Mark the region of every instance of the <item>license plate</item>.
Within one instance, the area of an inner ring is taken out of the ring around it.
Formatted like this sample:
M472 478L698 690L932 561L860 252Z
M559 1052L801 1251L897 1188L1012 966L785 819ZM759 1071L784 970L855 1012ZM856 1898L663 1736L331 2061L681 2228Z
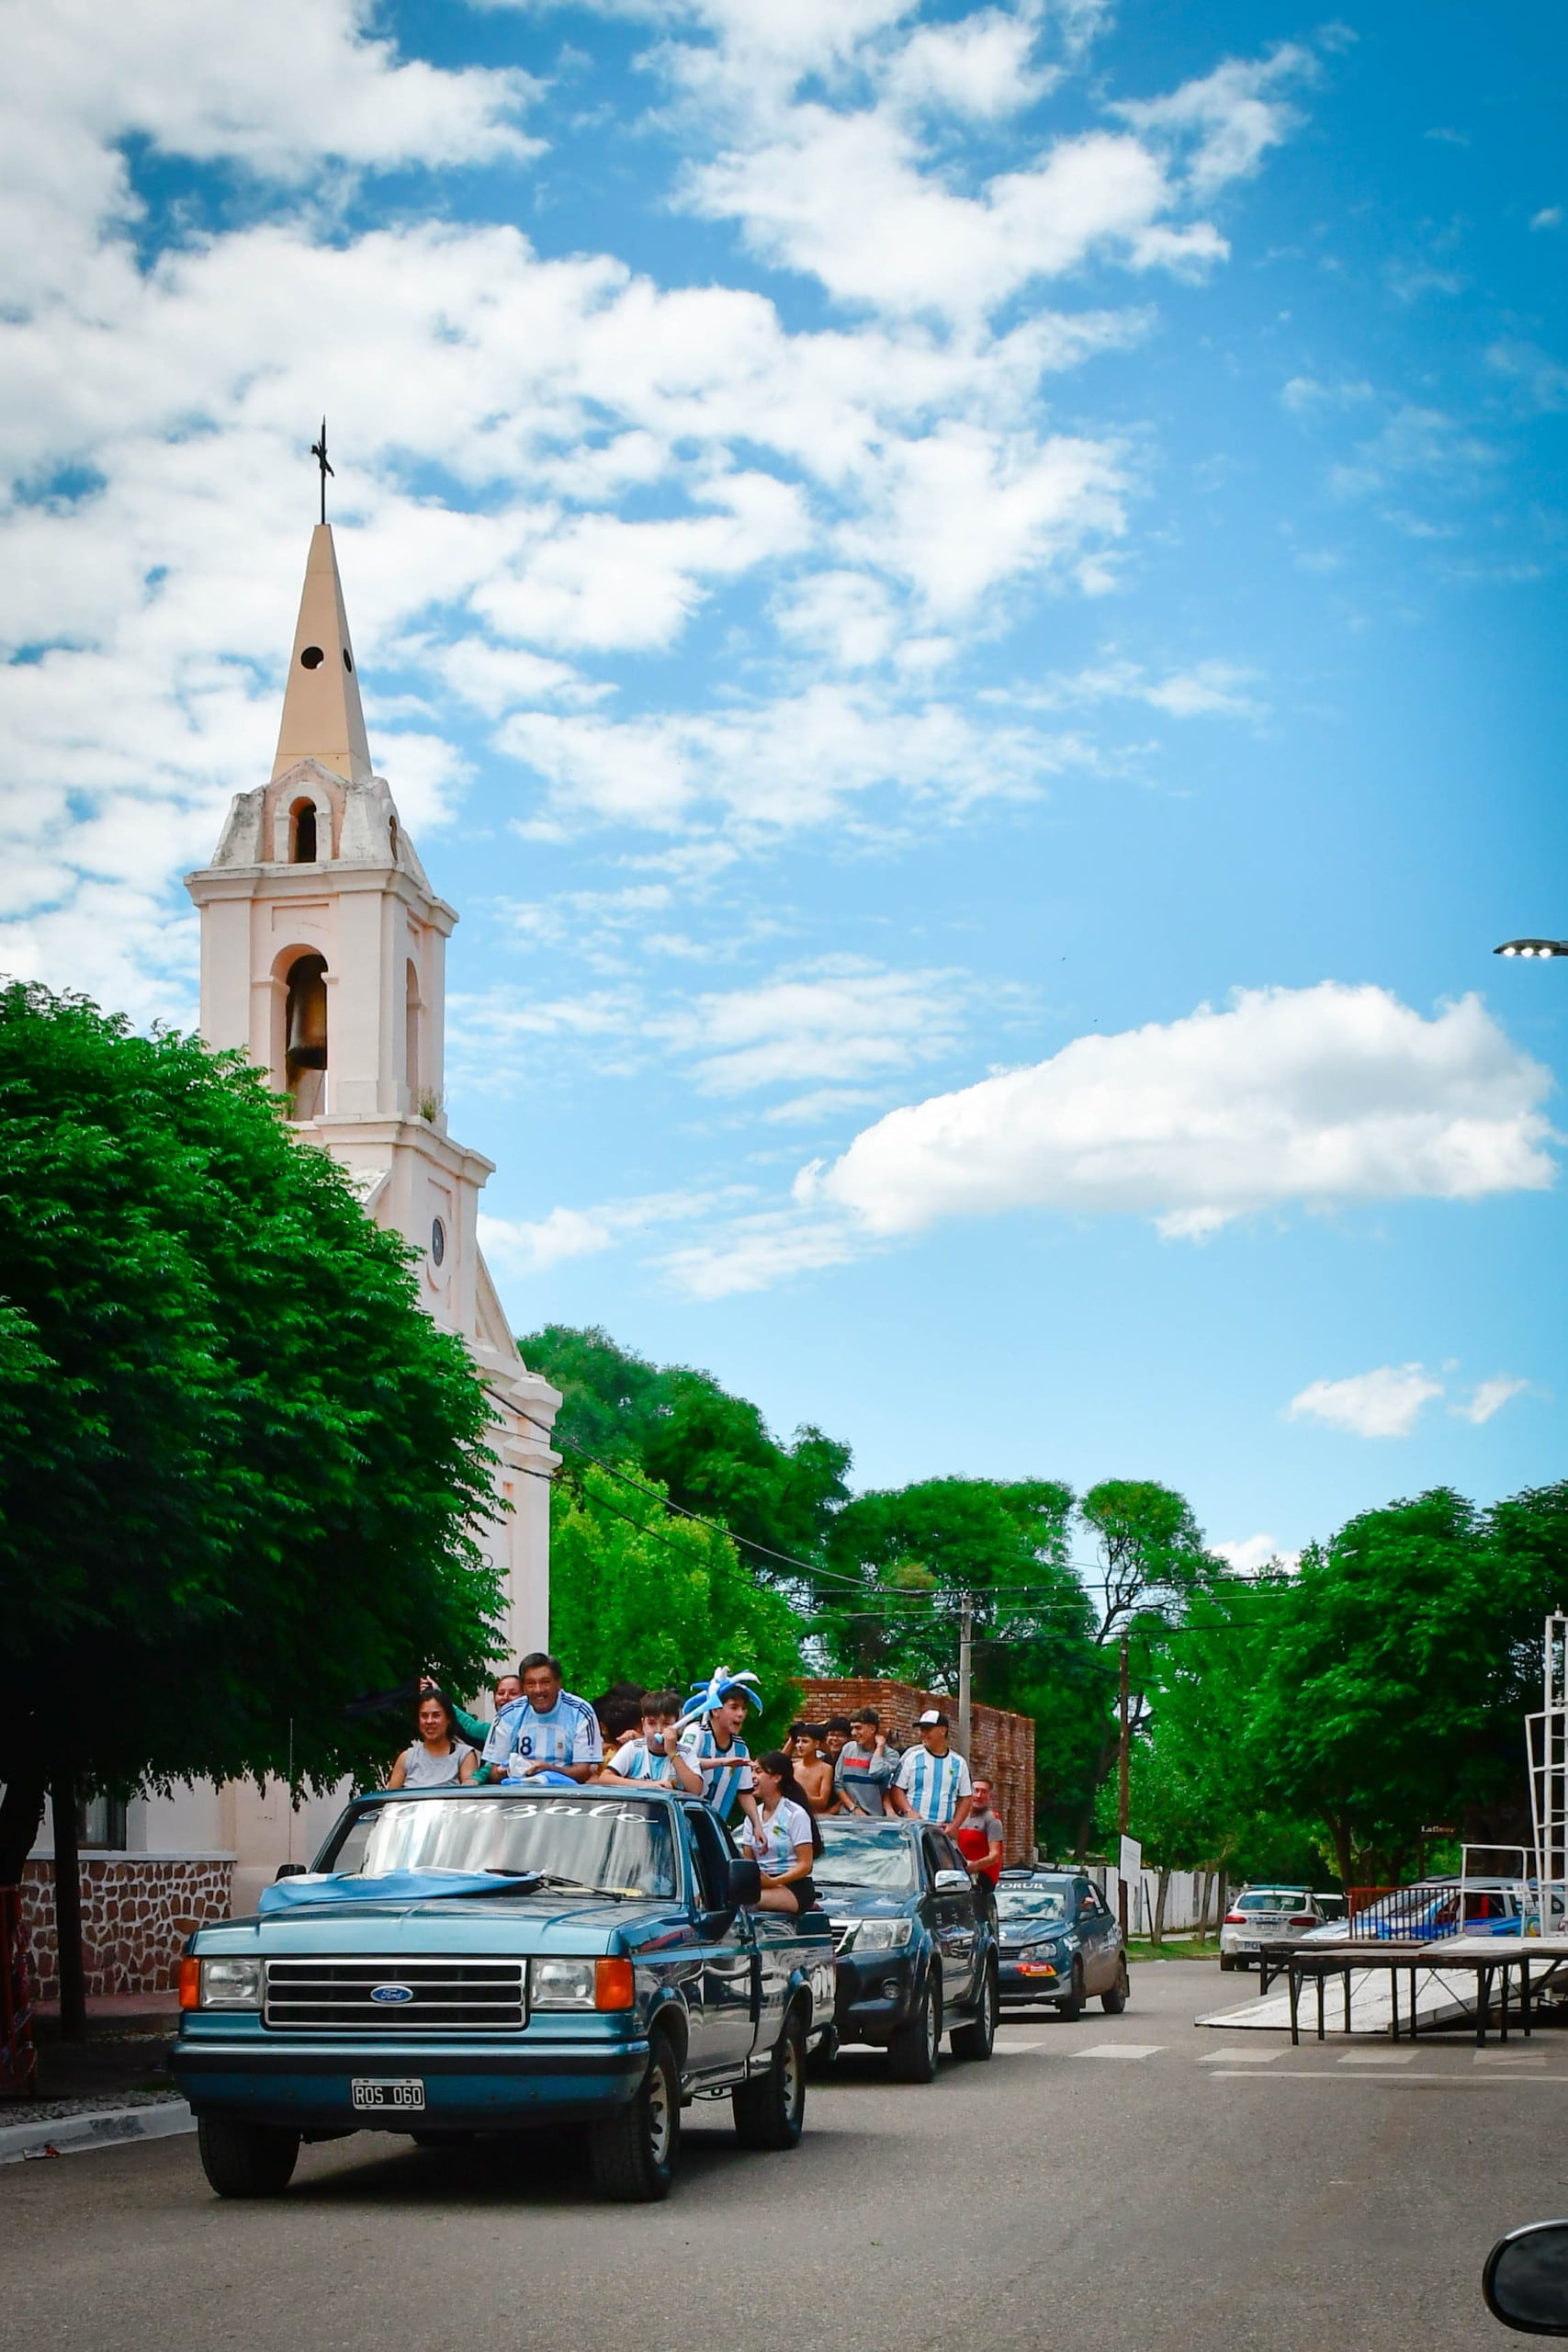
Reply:
M423 2111L425 2106L424 2083L419 2079L378 2079L352 2078L351 2083L351 2099L354 2109Z
M1244 1941L1239 1948L1245 1952L1258 1952L1261 1948L1258 1941Z

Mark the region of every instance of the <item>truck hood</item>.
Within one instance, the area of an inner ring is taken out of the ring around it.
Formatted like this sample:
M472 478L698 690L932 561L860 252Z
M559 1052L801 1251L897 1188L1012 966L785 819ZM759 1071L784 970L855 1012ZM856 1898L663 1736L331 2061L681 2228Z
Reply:
M672 1902L570 1897L557 1892L442 1895L422 1900L404 1894L332 1894L321 1881L315 1900L201 1928L193 1948L204 1955L225 1952L282 1956L390 1956L563 1953L592 1956L632 1953L649 1947L666 1948L690 1935L683 1909Z

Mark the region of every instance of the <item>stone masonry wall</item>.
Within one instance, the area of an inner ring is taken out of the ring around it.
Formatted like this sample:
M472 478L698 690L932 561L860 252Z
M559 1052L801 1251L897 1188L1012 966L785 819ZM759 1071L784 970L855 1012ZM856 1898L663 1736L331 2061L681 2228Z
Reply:
M1032 1860L1034 1841L1034 1724L1028 1716L976 1703L972 1709L971 1771L990 1778L1005 1833L1005 1859L1010 1863ZM938 1708L949 1716L956 1746L956 1701L898 1682L841 1678L807 1679L802 1683L800 1714L815 1724L832 1714L851 1714L855 1705L870 1705L877 1710L883 1728L900 1749L919 1743L914 1719L929 1708Z
M85 1967L88 1997L166 1991L177 1982L178 1962L186 1939L197 1928L230 1917L233 1857L197 1856L164 1859L136 1855L82 1856L80 1868ZM35 1976L34 1997L44 2002L59 1998L58 1949L51 1860L33 1857L24 1866L23 1907L28 1924Z

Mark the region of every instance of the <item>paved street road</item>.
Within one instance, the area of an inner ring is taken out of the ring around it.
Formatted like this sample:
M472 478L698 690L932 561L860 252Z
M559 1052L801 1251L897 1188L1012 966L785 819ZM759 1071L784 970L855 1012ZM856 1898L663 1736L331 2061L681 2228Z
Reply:
M280 2204L221 2204L206 2190L191 2138L0 2169L0 2341L9 2347L246 2346L246 2352L468 2352L470 2346L606 2352L923 2352L932 2346L1262 2347L1276 2352L1451 2352L1512 2342L1483 2312L1476 2284L1484 2250L1505 2225L1568 2209L1561 2154L1568 2134L1568 2032L1478 2059L1470 2045L1291 2048L1282 2039L1193 2030L1192 2017L1222 2000L1212 1965L1142 1965L1124 2017L1006 2025L990 2065L944 2064L933 2087L893 2087L874 2057L849 2058L830 2086L812 2086L807 2141L790 2156L741 2155L716 2105L689 2110L682 2174L671 2201L650 2211L600 2206L577 2159L555 2148L502 2157L424 2154L365 2137L304 2152L292 2192Z

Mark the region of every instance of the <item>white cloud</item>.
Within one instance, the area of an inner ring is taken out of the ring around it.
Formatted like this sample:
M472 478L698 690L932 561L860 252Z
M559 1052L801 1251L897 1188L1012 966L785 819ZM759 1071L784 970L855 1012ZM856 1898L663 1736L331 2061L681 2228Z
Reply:
M1309 1385L1293 1398L1286 1411L1289 1419L1313 1419L1365 1438L1397 1438L1410 1436L1426 1404L1444 1393L1442 1383L1432 1378L1419 1363L1389 1366L1333 1381L1320 1379Z
M1255 174L1268 150L1283 140L1300 119L1279 95L1280 87L1311 79L1316 65L1310 51L1286 43L1262 61L1228 60L1212 73L1158 99L1120 106L1112 110L1139 130L1184 150L1188 181L1196 198L1205 201L1232 180Z
M1266 1568L1276 1567L1293 1573L1299 1564L1300 1553L1282 1549L1271 1534L1258 1533L1247 1538L1212 1543L1208 1548L1225 1561L1237 1576L1254 1577Z
M714 1197L678 1192L602 1204L583 1211L558 1205L540 1220L507 1219L480 1211L478 1228L479 1243L488 1259L503 1273L526 1276L540 1273L565 1261L600 1253L649 1232L657 1226L691 1219L714 1204Z
M1470 1398L1449 1408L1452 1413L1476 1426L1483 1425L1515 1396L1528 1392L1530 1384L1524 1379L1508 1375L1497 1375L1478 1384Z
M910 1232L953 1215L987 1215L1024 1207L1152 1216L1168 1237L1201 1238L1239 1216L1295 1203L1318 1210L1389 1198L1477 1199L1494 1192L1549 1187L1556 1175L1541 1104L1551 1084L1548 1071L1516 1048L1473 995L1426 1020L1382 988L1323 983L1312 989L1238 990L1224 1012L1205 1006L1185 1019L1112 1035L1080 1037L1048 1060L893 1113L863 1132L835 1163L803 1170L795 1189L801 1206L852 1214L870 1234Z
M1258 715L1259 705L1245 689L1254 683L1255 673L1219 660L1203 660L1184 670L1152 677L1135 662L1112 657L1073 676L1052 679L1047 700L1091 703L1109 700L1136 700L1176 718L1213 716L1250 717Z
M1530 220L1529 226L1532 231L1541 231L1553 229L1561 225L1564 217L1563 207L1554 205L1540 209Z
M827 1081L836 1085L884 1077L951 1052L964 1027L973 992L964 975L950 971L891 971L856 956L835 955L777 976L762 986L700 996L689 1010L658 1025L677 1048L695 1057L694 1072L704 1092L733 1096L776 1085Z

